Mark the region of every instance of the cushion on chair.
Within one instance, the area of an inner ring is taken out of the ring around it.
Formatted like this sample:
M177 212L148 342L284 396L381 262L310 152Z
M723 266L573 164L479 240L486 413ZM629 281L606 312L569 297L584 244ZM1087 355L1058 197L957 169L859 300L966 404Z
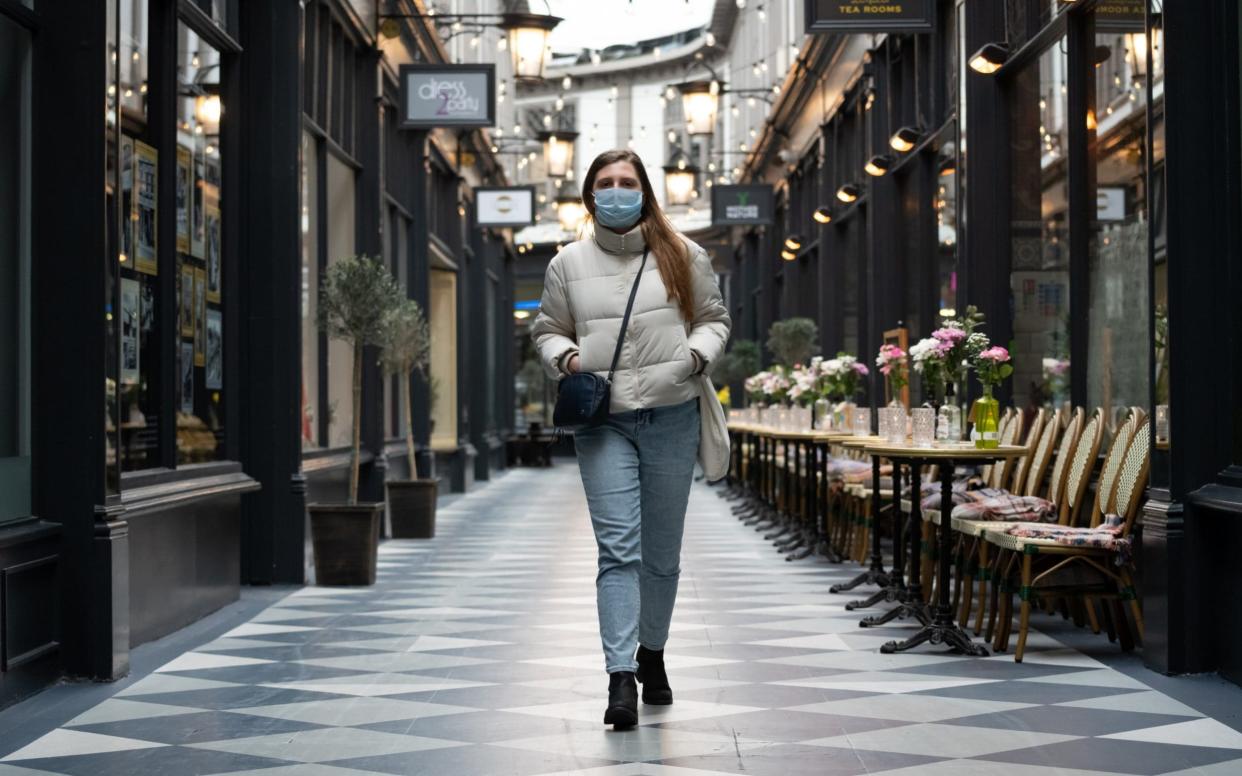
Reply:
M1018 521L1033 523L1047 523L1056 519L1057 515L1056 504L1043 498L1028 496L1019 496L1005 493L988 497L973 498L974 494L981 493L988 489L967 492L973 499L955 507L952 514L953 520Z
M1047 540L1066 546L1099 549L1118 553L1118 566L1128 562L1131 548L1131 538L1122 536L1125 525L1124 519L1117 515L1108 515L1099 526L1092 528L1081 528L1066 526L1025 523L1012 526L1005 532L1009 535L1021 539Z

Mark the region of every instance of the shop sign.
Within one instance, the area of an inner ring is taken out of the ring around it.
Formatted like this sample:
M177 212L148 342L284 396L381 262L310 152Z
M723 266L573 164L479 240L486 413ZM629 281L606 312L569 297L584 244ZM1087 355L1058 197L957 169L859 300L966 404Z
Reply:
M1144 32L1146 27L1145 15L1147 0L1102 0L1096 6L1094 11L1096 32Z
M935 27L937 0L806 0L807 33L874 33L897 32L931 32Z
M717 226L748 225L767 225L773 223L774 201L772 187L765 185L719 185L712 188L712 225Z
M1097 221L1124 221L1126 217L1125 207L1126 191L1125 187L1102 187L1097 189Z
M400 125L401 129L466 128L491 127L495 125L495 64L447 65L409 64L400 66L400 75L402 115Z
M535 205L535 191L533 186L516 187L475 188L475 226L482 228L521 227L529 226L534 223Z

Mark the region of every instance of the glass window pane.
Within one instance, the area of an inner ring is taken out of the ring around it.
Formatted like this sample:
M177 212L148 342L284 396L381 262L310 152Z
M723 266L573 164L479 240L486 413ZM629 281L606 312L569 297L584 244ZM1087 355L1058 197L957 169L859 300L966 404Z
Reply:
M1011 105L1012 196L1012 264L1011 283L1013 322L1014 403L1017 407L1066 405L1070 402L1069 319L1069 217L1066 180L1068 145L1067 55L1063 42L1053 45L1039 60L1014 77Z
M178 363L177 462L188 463L218 460L224 453L224 310L232 300L223 283L223 266L231 257L224 255L222 164L220 129L226 107L220 89L221 54L183 24L179 24L177 62L178 83L177 150L172 162L177 165L176 213L171 222L175 224L178 255Z
M1093 113L1087 122L1089 146L1095 148L1095 200L1098 204L1092 225L1089 257L1090 299L1087 380L1089 406L1100 406L1115 423L1129 406L1147 406L1149 397L1149 198L1146 179L1147 37L1142 28L1128 30L1097 16L1096 49L1102 61L1095 70Z
M301 157L301 218L302 280L301 289L302 339L301 432L303 449L315 449L320 446L319 347L319 335L315 322L319 276L318 143L310 134L304 132Z
M31 490L29 363L30 224L29 219L30 147L30 33L4 17L0 17L0 523L29 515Z
M329 153L327 167L328 264L356 254L355 201L355 171L334 155ZM353 406L352 402L353 348L348 342L332 338L328 344L328 398L328 445L334 447L348 446L352 444L352 428Z

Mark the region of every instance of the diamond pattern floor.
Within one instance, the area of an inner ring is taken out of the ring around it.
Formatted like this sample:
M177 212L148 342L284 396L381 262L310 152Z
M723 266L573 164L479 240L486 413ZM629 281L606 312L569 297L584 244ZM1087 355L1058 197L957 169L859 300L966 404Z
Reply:
M549 470L517 470L441 510L439 536L427 542L389 542L381 549L381 581L371 589L301 589L220 637L176 658L60 727L12 752L0 735L0 776L148 774L238 774L347 776L363 774L661 776L721 774L1008 774L1242 774L1242 733L1038 632L1031 636L1026 663L1016 666L1009 655L973 660L927 650L889 657L877 653L903 626L863 632L828 587L856 570L815 560L786 564L754 531L739 524L711 488L695 486L688 515L682 584L666 658L677 701L669 707L640 707L640 727L617 733L601 723L607 683L598 642L594 593L595 549L575 466L561 465Z

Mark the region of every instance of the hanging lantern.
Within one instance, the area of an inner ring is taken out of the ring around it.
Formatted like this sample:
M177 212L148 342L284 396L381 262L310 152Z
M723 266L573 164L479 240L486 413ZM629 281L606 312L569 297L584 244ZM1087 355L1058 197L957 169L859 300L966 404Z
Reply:
M714 80L708 81L704 80L683 83L676 86L682 97L683 112L688 134L692 136L713 135L718 113L720 84Z
M664 166L667 204L671 206L687 205L695 199L697 176L700 171L698 167L689 163L683 155L676 163Z
M587 211L580 197L573 193L572 189L563 189L555 200L558 220L562 231L576 234L586 219Z
M502 17L501 28L508 32L508 47L512 56L514 76L522 81L543 81L548 51L548 35L563 19L549 15L526 13L504 13Z
M575 143L578 133L569 131L541 133L539 138L543 146L547 176L559 179L570 177L573 170Z

